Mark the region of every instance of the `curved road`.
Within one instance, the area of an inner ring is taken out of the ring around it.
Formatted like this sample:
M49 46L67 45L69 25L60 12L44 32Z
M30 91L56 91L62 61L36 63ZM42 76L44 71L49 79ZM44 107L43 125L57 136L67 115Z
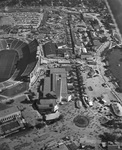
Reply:
M108 41L101 45L98 49L96 54L97 58L96 56L97 65L97 69L99 70L101 76L106 84L110 90L111 92L118 101L122 104L122 102L121 98L120 98L118 93L116 93L116 91L114 89L106 79L104 75L104 69L101 61L101 57L100 56L101 52L105 50L105 48L109 47L111 43L111 39L110 34L108 34L105 28L104 27L104 26L97 16L98 15L93 14L95 15L88 13L84 13L84 17L87 16L91 17L92 18L97 20L99 24L100 27L103 27L104 33L107 37L108 39Z

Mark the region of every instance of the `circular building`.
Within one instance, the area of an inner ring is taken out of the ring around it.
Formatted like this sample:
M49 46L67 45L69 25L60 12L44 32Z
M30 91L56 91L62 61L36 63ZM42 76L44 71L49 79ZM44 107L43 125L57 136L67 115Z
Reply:
M35 67L38 60L37 60L36 56L38 43L37 40L34 40L29 43L29 44L17 39L12 38L8 38L6 39L0 39L0 100L2 96L3 97L11 97L15 95L25 87L24 89L28 88L27 87L27 83L25 82L24 81L25 78L30 76L30 74L33 70ZM18 87L14 86L16 85L20 85ZM15 87L14 89L12 88ZM22 82L19 82L20 81Z
M116 102L114 103L113 103L110 105L114 114L119 117L122 117L122 105L120 103Z

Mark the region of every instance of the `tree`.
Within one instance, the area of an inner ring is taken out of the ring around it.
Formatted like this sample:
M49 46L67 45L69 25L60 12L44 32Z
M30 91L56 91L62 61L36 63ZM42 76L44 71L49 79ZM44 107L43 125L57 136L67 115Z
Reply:
M118 143L119 142L122 142L122 136L121 136L117 138Z
M116 92L121 93L122 93L122 88L119 87L115 89Z
M115 142L116 138L117 137L113 134L105 132L104 134L99 136L102 140L102 141L109 142L107 141Z

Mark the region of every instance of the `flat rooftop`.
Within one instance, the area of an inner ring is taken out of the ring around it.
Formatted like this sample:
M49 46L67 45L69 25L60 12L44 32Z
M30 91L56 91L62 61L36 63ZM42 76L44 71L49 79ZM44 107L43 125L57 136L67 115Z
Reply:
M0 111L0 118L2 118L8 115L15 113L15 112L19 112L18 108L16 107L10 107L5 109L4 109Z
M50 105L51 104L56 105L57 103L56 104L56 99L40 99L39 103L38 104L43 106L44 105Z
M66 73L66 72L65 68L50 68L50 72L53 73Z

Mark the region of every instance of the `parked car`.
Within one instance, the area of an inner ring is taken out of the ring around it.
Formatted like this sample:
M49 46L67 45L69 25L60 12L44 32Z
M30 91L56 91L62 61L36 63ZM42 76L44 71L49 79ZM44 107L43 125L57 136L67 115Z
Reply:
M93 91L93 88L90 86L88 87L89 91Z
M99 71L97 70L95 70L98 75L99 73Z
M89 106L93 106L93 103L90 99L89 104Z
M106 103L106 101L100 97L97 97L97 98L99 102L99 103L104 104Z
M107 88L107 84L105 83L103 83L102 86L106 88Z
M97 98L95 97L93 97L93 102L97 101Z
M6 104L12 104L14 101L14 99L9 99L11 100L6 101Z
M97 77L99 75L96 74L92 77Z

